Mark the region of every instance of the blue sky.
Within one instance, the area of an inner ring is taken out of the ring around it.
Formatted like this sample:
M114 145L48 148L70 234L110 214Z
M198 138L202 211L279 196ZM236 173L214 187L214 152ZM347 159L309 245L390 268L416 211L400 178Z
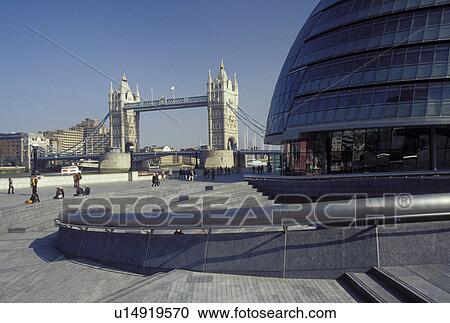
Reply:
M208 69L215 75L222 57L229 76L237 72L240 88L240 104L261 122L265 124L272 94L282 64L299 30L318 0L235 0L218 1L210 0L103 1L63 1L59 0L37 1L3 0L0 14L1 84L2 90L0 132L15 131L34 131L68 127L85 118L101 118L108 112L107 97L110 81L51 44L26 27L31 26L114 78L119 79L124 71L133 89L138 82L142 98L150 99L150 88L154 88L154 97L171 96L170 86L175 85L177 96L205 95ZM146 113L141 116L141 144L170 145L176 147L192 146L207 142L206 109L169 112L179 123L158 112Z

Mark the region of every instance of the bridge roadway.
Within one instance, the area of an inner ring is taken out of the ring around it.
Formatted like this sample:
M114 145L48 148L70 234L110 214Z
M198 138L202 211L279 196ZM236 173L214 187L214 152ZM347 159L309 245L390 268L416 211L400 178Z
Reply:
M207 107L208 101L208 96L196 96L194 97L179 98L171 99L163 98L159 100L149 101L145 101L138 103L132 103L124 105L124 110L132 110L136 112L160 111L165 110L170 110L185 109L194 108Z
M199 156L200 151L196 150L182 151L160 152L141 152L133 154L133 159L137 161L141 161L146 159L177 155L180 156L187 156L194 157ZM81 154L79 155L64 155L46 156L42 156L38 157L38 161L45 161L68 160L72 161L87 160L100 160L101 155L97 154ZM269 155L273 156L282 154L280 150L239 150L235 152L237 153L245 155Z

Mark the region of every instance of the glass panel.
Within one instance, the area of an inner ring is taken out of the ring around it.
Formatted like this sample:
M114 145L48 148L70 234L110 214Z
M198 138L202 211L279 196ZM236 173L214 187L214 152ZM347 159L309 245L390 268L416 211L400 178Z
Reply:
M405 128L394 128L392 134L392 144L391 149L401 150L404 148L405 140Z
M400 102L410 102L413 100L414 92L414 87L412 86L404 86L406 87L402 87L401 90Z
M413 49L409 48L407 52L405 64L408 65L417 65L419 61L420 53L421 52L417 49Z
M376 170L376 151L378 135L378 130L376 129L369 129L366 133L366 141L364 161L364 170L367 172L375 172Z
M427 49L422 49L420 59L420 63L423 64L431 63L433 62L434 54L433 48L425 48Z

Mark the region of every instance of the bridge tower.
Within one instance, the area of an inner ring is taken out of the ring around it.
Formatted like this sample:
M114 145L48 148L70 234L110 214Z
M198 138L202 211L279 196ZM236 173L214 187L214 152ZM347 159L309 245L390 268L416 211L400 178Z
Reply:
M121 80L121 83L118 89L113 90L112 82L109 94L109 107L110 117L109 118L111 142L111 148L118 148L122 152L127 152L130 145L134 146L137 152L139 149L139 131L140 117L139 112L135 112L134 110L123 110L125 104L140 102L140 96L138 86L136 86L136 92L133 93L124 74Z
M207 86L208 106L208 132L209 148L215 150L238 150L238 119L236 114L239 102L238 97L238 83L235 73L233 80L229 79L225 70L224 64L222 60L217 77L213 81L210 70L209 73Z

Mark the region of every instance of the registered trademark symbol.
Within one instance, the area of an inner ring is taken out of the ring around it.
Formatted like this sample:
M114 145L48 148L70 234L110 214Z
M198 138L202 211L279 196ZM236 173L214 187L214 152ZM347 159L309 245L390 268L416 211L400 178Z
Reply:
M398 196L397 201L398 206L404 209L410 208L412 204L412 196L408 194L402 194Z

